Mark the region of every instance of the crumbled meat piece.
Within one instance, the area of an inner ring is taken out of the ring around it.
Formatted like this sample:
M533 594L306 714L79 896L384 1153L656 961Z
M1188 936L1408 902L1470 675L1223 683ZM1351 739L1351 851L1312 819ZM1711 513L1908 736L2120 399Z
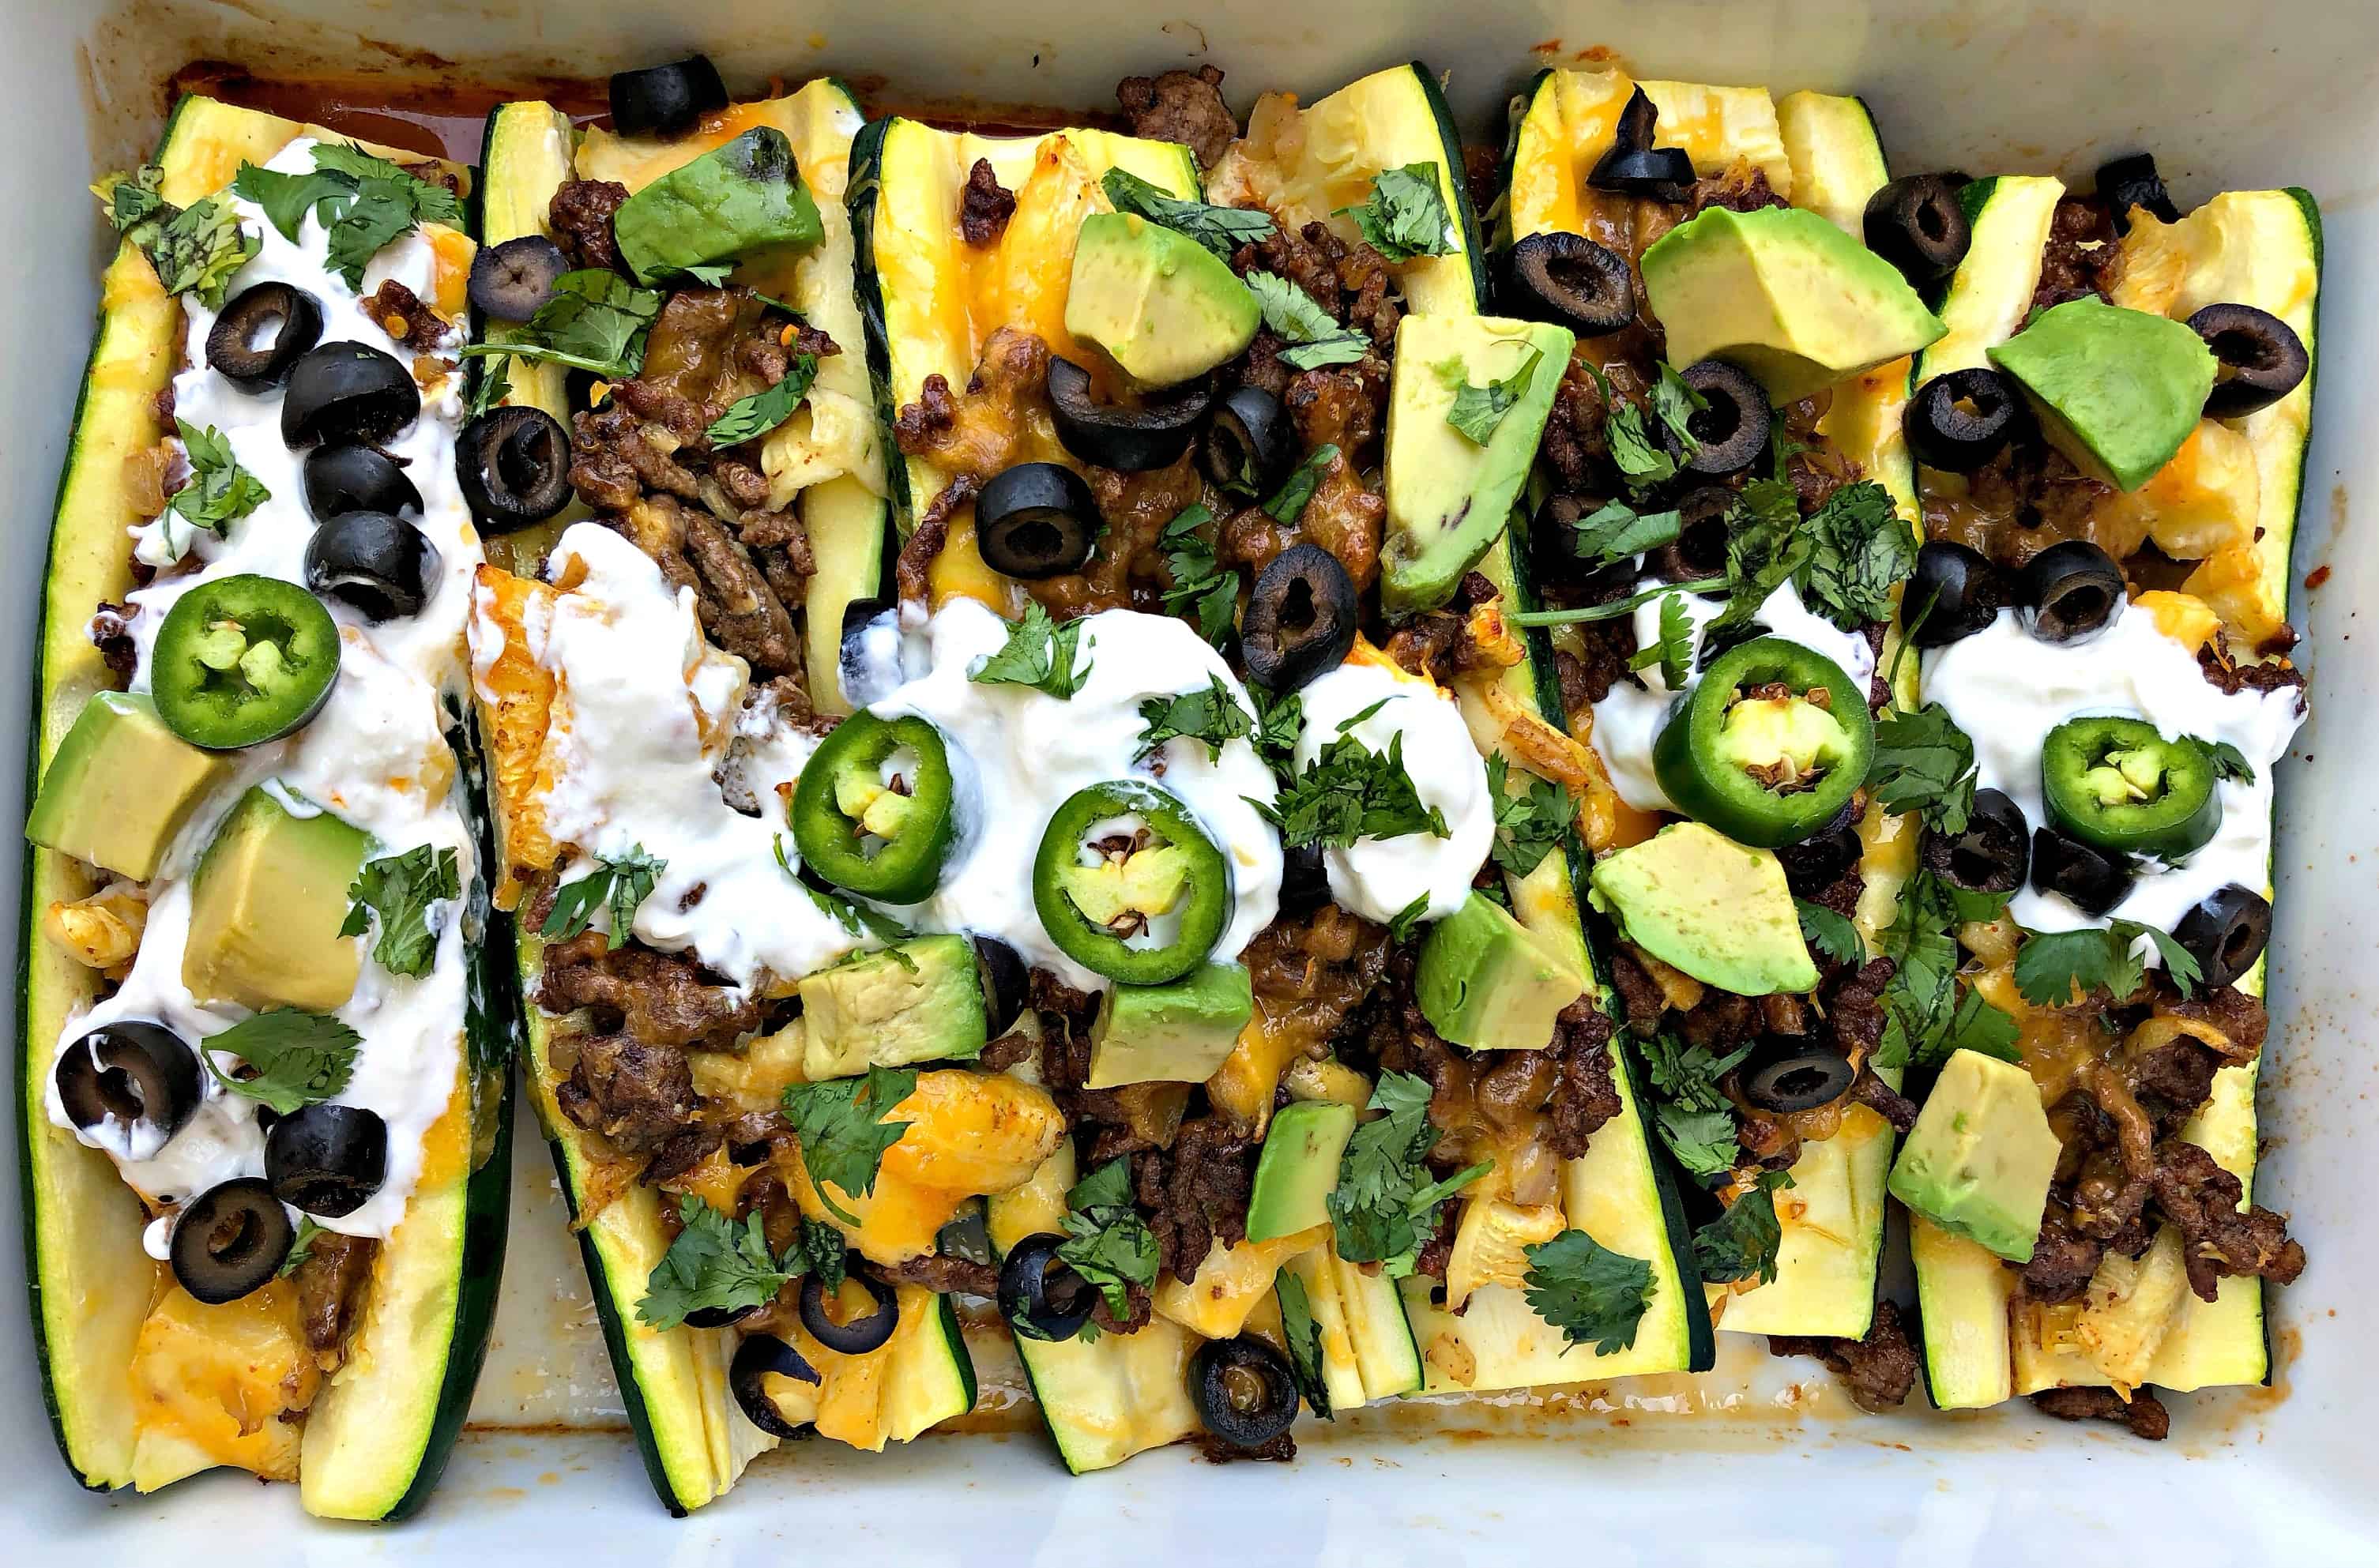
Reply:
M1256 1142L1223 1116L1214 1116L1183 1123L1170 1148L1141 1152L1133 1156L1134 1191L1158 1243L1162 1266L1184 1283L1192 1283L1215 1240L1232 1246L1245 1239L1247 1210L1251 1187Z
M1259 933L1242 955L1257 1003L1270 1027L1292 1033L1305 1051L1319 1052L1371 991L1388 963L1389 939L1386 929L1327 902L1304 916L1283 916Z
M461 179L453 170L440 162L425 160L417 162L401 162L398 167L411 177L439 187L459 199L463 194Z
M1741 214L1765 208L1790 205L1770 188L1765 171L1739 158L1717 175L1698 177L1687 190L1685 204L1688 216L1697 216L1713 208L1723 208Z
M373 296L364 302L372 320L403 346L425 353L442 344L450 330L448 322L404 283L392 278L384 281Z
M803 650L786 606L744 547L709 512L685 505L670 495L653 495L634 503L618 522L621 531L658 563L671 585L695 590L697 613L706 633L721 647L746 659L757 679L787 675L803 669Z
M1135 1283L1126 1282L1124 1287L1127 1309L1120 1317L1114 1312L1103 1290L1093 1306L1091 1321L1103 1333L1129 1334L1147 1326L1153 1314L1153 1302L1150 1290Z
M917 400L901 407L895 418L896 443L903 455L928 458L950 474L987 481L1024 454L1054 452L1058 448L1046 385L1050 352L1045 342L1032 332L1002 327L988 337L963 396L956 395L939 374L926 377Z
M2127 1065L2133 1092L2162 1131L2176 1131L2210 1095L2216 1075L2225 1059L2203 1043L2184 1036L2134 1056Z
M1167 1114L1168 1107L1153 1104L1145 1091L1163 1085L1094 1090L1084 1087L1093 1045L1089 1037L1098 1007L1096 998L1069 987L1045 970L1030 971L1030 1004L1042 1022L1040 1076L1071 1128L1093 1135L1082 1160L1085 1170L1122 1156L1161 1147L1177 1135L1177 1114ZM1177 1113L1186 1097L1172 1102L1169 1110Z
M89 624L89 637L111 672L127 681L136 671L138 661L137 643L130 628L135 612L130 607L101 601Z
M1238 1462L1289 1462L1295 1459L1297 1449L1292 1431L1285 1430L1261 1446L1249 1448L1234 1445L1202 1429L1191 1433L1189 1440L1204 1460L1218 1465Z
M2228 694L2250 690L2264 693L2292 687L2301 691L2307 682L2303 670L2283 659L2234 663L2211 644L2199 654L2199 663L2207 681Z
M1967 545L2005 567L2020 567L2037 552L2064 540L2081 538L2104 545L2111 538L2118 556L2130 553L2131 545L2110 534L2102 518L2114 488L2080 471L2057 448L2036 438L2021 438L1969 476L1965 497L1952 499L1927 492L1925 517L1926 537Z
M978 158L972 164L961 195L960 221L962 236L970 246L982 247L993 244L1000 237L1017 208L1016 195L1000 185L989 159Z
M562 183L551 198L547 221L558 246L577 267L625 271L613 232L613 217L631 194L625 186L617 182L571 179Z
M1769 994L1758 998L1765 1031L1771 1035L1798 1036L1809 1033L1810 1013L1808 1001L1799 995L1781 992Z
M976 1065L985 1072L1003 1072L1035 1056L1040 1045L1032 1035L1019 1031L1012 1031L989 1043L978 1057Z
M1688 1043L1722 1055L1759 1036L1763 1021L1760 1005L1752 998L1709 987L1692 1007L1678 1014L1674 1025L1679 1035Z
M2035 1302L2056 1304L2076 1299L2083 1294L2104 1256L2105 1245L2101 1240L2077 1233L2066 1224L2053 1204L2044 1218L2031 1260L2022 1268L2021 1276L2025 1293Z
M1888 1300L1878 1302L1869 1331L1862 1340L1809 1336L1769 1335L1769 1352L1777 1357L1808 1356L1817 1359L1840 1379L1851 1397L1863 1410L1880 1414L1902 1405L1914 1384L1920 1368L1911 1335L1895 1303Z
M161 430L170 433L175 428L177 402L177 393L174 380L168 380L151 397L151 408L157 424Z
M2095 295L2103 299L2110 289L2121 254L2107 205L2098 197L2066 196L2058 201L2043 255L2039 277L2026 317L2055 306Z
M1497 588L1481 573L1467 573L1455 596L1445 608L1421 612L1405 622L1391 635L1383 651L1401 667L1412 674L1428 676L1442 686L1450 685L1459 674L1501 664L1479 642L1468 611L1499 597Z
M626 1035L600 1033L577 1040L578 1060L556 1092L557 1105L574 1125L607 1138L623 1153L634 1155L657 1150L676 1135L693 1116L696 1100L685 1052L674 1046L645 1043Z
M1889 958L1874 958L1854 971L1846 969L1837 980L1821 990L1819 999L1833 1043L1850 1059L1863 1062L1871 1057L1881 1042L1886 1018L1879 1000L1896 971L1896 963Z
M904 541L896 561L895 582L900 602L924 606L930 604L931 567L948 542L949 518L960 507L972 502L980 487L971 476L961 476L944 488L929 505L908 539Z
M2128 1402L2111 1387L2073 1387L2047 1390L2030 1396L2040 1412L2063 1421L2107 1420L2124 1424L2134 1436L2157 1442L2166 1440L2169 1431L2169 1412L2147 1389L2136 1390Z
M1458 1229L1460 1203L1453 1202L1440 1205L1434 1220L1435 1229L1417 1253L1414 1272L1441 1282L1445 1279Z
M1383 357L1393 357L1397 327L1404 311L1396 293L1396 277L1384 256L1366 242L1357 242L1337 260L1337 270L1346 308L1346 325L1368 333L1377 353Z
M1917 1105L1878 1077L1871 1065L1863 1065L1850 1092L1853 1099L1883 1117L1899 1133L1905 1134L1913 1128L1917 1116Z
M2156 1148L2157 1165L2152 1183L2156 1203L2182 1235L2185 1264L2192 1291L2204 1301L2215 1300L2219 1278L2256 1276L2282 1285L2292 1283L2302 1272L2306 1260L2303 1247L2288 1235L2285 1218L2258 1205L2240 1212L2243 1190L2240 1178L2220 1166L2204 1148L2179 1139L2168 1139Z
M1345 245L1322 223L1312 222L1295 231L1282 225L1262 240L1241 246L1232 257L1233 269L1241 275L1257 271L1268 271L1300 288L1334 321L1345 321L1345 312L1339 291L1339 262L1346 253Z
M352 1328L363 1286L368 1278L380 1245L374 1238L355 1236L325 1229L315 1231L304 1258L290 1273L298 1297L300 1321L308 1346L320 1354L341 1351Z
M1559 1073L1546 1108L1551 1126L1548 1142L1555 1153L1567 1160L1584 1156L1592 1134L1620 1113L1622 1104L1613 1078L1610 1044L1613 1031L1612 1020L1599 1010L1589 992L1558 1015L1554 1040L1544 1054L1559 1064Z
M685 1176L727 1142L727 1130L722 1125L697 1123L685 1127L664 1141L647 1161L639 1179L646 1185L662 1188Z
M1327 444L1336 447L1307 503L1292 523L1283 524L1260 505L1246 506L1227 519L1217 533L1217 557L1225 563L1260 571L1282 551L1301 541L1319 544L1345 566L1359 591L1376 576L1385 512L1383 497L1366 487L1355 456L1380 431L1384 413L1383 395L1358 368L1335 367L1299 373L1290 383L1285 402L1308 452Z
M1626 947L1616 947L1610 956L1613 986L1620 995L1629 1029L1641 1036L1656 1031L1666 1007L1665 996L1658 983Z
M1212 64L1201 66L1197 71L1169 70L1154 78L1129 76L1117 83L1117 98L1130 120L1135 137L1182 143L1194 151L1202 168L1212 171L1238 135L1237 122L1218 91L1225 74Z
M1561 488L1569 492L1602 493L1603 470L1609 465L1609 449L1605 428L1609 412L1591 362L1584 358L1572 359L1556 392L1540 447L1540 455L1559 479Z
M994 1266L932 1252L878 1271L888 1282L920 1285L938 1293L960 1292L990 1298L997 1294L997 1271Z
M559 1014L583 1007L597 1008L598 1024L609 1029L610 1018L637 1042L657 1046L725 1048L759 1026L760 1004L756 996L708 980L694 959L631 946L610 949L606 934L591 930L546 948L538 1001L547 1012Z

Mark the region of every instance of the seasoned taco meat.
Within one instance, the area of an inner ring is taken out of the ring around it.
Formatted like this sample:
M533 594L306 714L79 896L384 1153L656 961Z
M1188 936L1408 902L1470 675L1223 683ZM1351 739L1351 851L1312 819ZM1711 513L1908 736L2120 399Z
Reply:
M1171 69L1155 78L1128 77L1118 83L1116 95L1129 120L1134 137L1183 143L1195 151L1202 168L1212 170L1238 134L1237 123L1218 90L1226 74L1212 65L1202 65L1196 72Z

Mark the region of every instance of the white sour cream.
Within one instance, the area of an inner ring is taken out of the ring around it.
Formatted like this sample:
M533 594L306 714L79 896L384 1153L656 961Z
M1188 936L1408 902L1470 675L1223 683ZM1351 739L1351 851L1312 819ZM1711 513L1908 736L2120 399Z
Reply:
M1654 774L1652 746L1666 722L1675 698L1656 664L1638 672L1643 687L1624 681L1614 683L1606 698L1593 706L1592 743L1622 800L1640 811L1677 811ZM1854 686L1864 691L1874 672L1874 657L1863 634L1845 632L1805 606L1790 582L1779 585L1759 607L1755 618L1773 636L1805 646L1840 666ZM1697 666L1706 626L1726 609L1726 600L1681 595L1693 626L1693 663ZM1660 597L1637 606L1633 617L1638 647L1651 647L1660 641ZM1660 587L1659 579L1640 578L1636 592ZM1687 691L1699 682L1697 671Z
M1922 668L1923 694L1942 706L1974 743L1979 787L2000 790L2016 802L2034 828L2045 825L2040 754L2048 731L2070 718L2107 714L2144 717L2167 738L2192 737L2234 744L2254 768L2254 779L2216 783L2222 822L2214 838L2177 866L2163 868L2149 861L2123 901L2103 917L2091 917L2064 897L2023 887L2011 901L2011 913L2023 927L2050 932L2105 926L2118 917L2169 932L2184 914L2214 891L2232 882L2260 892L2268 884L2273 766L2284 755L2303 714L2296 691L2224 693L2206 681L2192 652L2161 632L2151 615L2132 606L2088 643L2054 645L2033 638L2008 609L1982 631L1927 655Z
M343 636L341 674L327 705L309 725L286 740L238 753L233 775L196 810L149 886L150 916L133 968L116 993L70 1020L56 1046L61 1054L92 1027L124 1019L157 1020L194 1043L241 1020L245 1008L199 1005L180 981L190 915L189 874L224 816L251 786L267 785L295 811L327 809L371 835L373 859L427 845L453 850L465 887L477 873L477 850L457 800L458 773L442 732L464 703L463 633L480 550L454 475L454 438L461 417L459 378L452 376L424 396L421 416L384 448L404 463L425 504L417 524L440 552L429 599L420 614L373 625L337 600L324 600ZM461 1064L467 953L456 904L434 907L439 938L432 971L417 979L390 973L365 953L356 991L334 1013L363 1036L350 1081L335 1103L372 1109L388 1126L388 1169L378 1193L352 1214L317 1222L344 1234L385 1237L402 1217L422 1167L424 1137L452 1102ZM302 498L302 452L286 448L279 431L281 392L245 393L207 367L204 347L216 313L187 295L184 368L174 380L177 416L197 428L216 428L271 497L219 537L200 531L170 537L167 519L133 529L135 555L152 565L194 565L129 596L139 662L131 687L148 690L153 637L171 605L198 583L247 573L303 583L303 556L316 526ZM263 1143L251 1102L207 1080L198 1114L169 1141L113 1122L77 1136L111 1154L127 1183L158 1203L179 1202L233 1177L263 1175ZM325 230L309 213L295 243L278 233L252 202L224 196L261 248L230 281L227 299L261 282L285 281L316 296L323 312L322 341L355 340L412 361L327 264ZM392 277L427 300L435 296L435 255L417 231L391 243L365 270L363 296ZM297 139L266 165L285 174L311 172L313 139ZM71 1128L52 1077L45 1096L52 1122ZM147 1241L156 1252L166 1227L152 1224Z
M1300 771L1343 732L1381 755L1401 736L1401 760L1421 802L1441 810L1449 831L1444 838L1427 832L1359 840L1349 847L1326 849L1322 857L1333 901L1367 919L1385 924L1425 896L1427 919L1441 919L1460 908L1493 844L1494 814L1482 759L1455 699L1425 681L1404 676L1374 664L1349 663L1317 678L1301 691L1305 726L1293 756Z

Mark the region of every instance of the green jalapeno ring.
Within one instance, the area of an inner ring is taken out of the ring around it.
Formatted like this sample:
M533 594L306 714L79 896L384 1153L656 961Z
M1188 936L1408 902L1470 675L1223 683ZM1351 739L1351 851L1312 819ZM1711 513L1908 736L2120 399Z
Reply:
M956 841L956 791L947 748L939 730L921 716L906 715L887 719L863 710L845 719L828 734L803 769L792 794L790 823L802 861L839 888L895 904L916 903L933 895ZM886 764L904 748L916 757L915 766L899 777L899 790L882 776Z
M1054 945L1083 967L1120 983L1147 986L1175 980L1204 962L1227 924L1234 896L1228 859L1178 797L1141 780L1124 779L1093 784L1075 792L1060 804L1047 825L1033 862L1033 889L1036 912ZM1110 818L1138 818L1151 840L1085 863L1086 837L1095 826ZM1168 938L1152 946L1132 946L1131 937L1146 933L1149 916L1172 917L1177 910L1177 924ZM1134 914L1141 917L1137 931L1117 931Z
M238 574L200 582L181 596L167 612L153 646L150 672L152 695L160 718L175 734L197 746L216 751L237 750L284 738L308 724L326 704L338 678L342 651L338 627L318 597L300 585L266 575Z
M1830 821L1864 782L1874 749L1874 730L1866 697L1839 666L1808 647L1776 637L1759 637L1729 650L1714 660L1694 689L1675 705L1653 744L1655 776L1678 810L1750 848L1778 848L1805 839ZM1781 686L1789 695L1748 697L1745 693ZM1782 777L1770 780L1753 771L1782 765Z
M2151 721L2132 717L2092 716L2071 719L2052 729L2042 745L2043 800L2051 821L2073 838L2100 849L2175 861L2204 846L2219 830L2222 814L2213 762L2203 743L2188 737L2167 739Z

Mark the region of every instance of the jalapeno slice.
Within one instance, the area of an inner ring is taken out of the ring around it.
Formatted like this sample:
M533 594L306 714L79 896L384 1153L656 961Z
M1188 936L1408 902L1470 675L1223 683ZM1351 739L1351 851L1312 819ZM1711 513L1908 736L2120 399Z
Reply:
M1148 986L1177 979L1206 959L1226 925L1234 893L1227 858L1179 799L1141 780L1116 780L1085 787L1062 802L1045 828L1033 866L1033 894L1037 914L1055 946L1083 967L1121 983Z
M954 779L942 733L929 721L915 715L886 718L863 710L831 730L800 774L791 802L791 825L803 862L848 892L897 903L915 903L934 893L956 838Z
M2074 838L2098 849L2173 860L2191 853L2211 840L2222 822L2213 762L2204 745L2191 738L2166 739L2153 723L2133 717L2095 716L2071 719L2050 730L2041 751L2044 799L2049 819Z
M177 598L159 629L150 667L153 696L160 718L178 737L203 748L232 751L283 738L309 723L327 701L340 671L341 644L338 628L317 597L299 585L263 575L237 574L201 583Z
M1804 840L1826 826L1865 780L1874 746L1873 724L1864 695L1838 665L1805 646L1776 637L1759 637L1716 657L1690 694L1673 707L1652 749L1656 778L1679 810L1747 847L1776 848Z

